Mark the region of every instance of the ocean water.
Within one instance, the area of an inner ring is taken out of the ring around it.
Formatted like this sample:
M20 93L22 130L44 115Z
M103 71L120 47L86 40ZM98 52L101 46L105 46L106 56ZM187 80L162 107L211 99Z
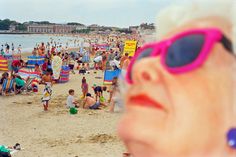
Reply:
M72 48L74 47L78 47L79 40L82 39L77 36L68 36L50 35L39 35L41 34L33 35L24 35L0 34L0 48L2 44L3 45L5 50L5 45L7 42L10 46L10 50L11 48L12 42L14 45L15 51L17 51L17 48L20 44L22 48L22 52L31 52L33 49L35 47L41 43L43 42L46 44L47 42L51 42L53 39L53 42L55 42L59 45L66 46L66 43L68 43L68 47ZM74 42L76 39L76 43Z

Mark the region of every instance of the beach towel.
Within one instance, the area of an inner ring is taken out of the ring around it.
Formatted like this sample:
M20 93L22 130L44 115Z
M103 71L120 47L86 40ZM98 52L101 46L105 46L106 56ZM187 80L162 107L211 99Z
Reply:
M43 105L46 105L46 101L47 102L51 99L52 91L51 87L51 83L47 82L44 89L43 93L42 100Z
M62 63L62 59L58 56L54 56L52 60L52 65L53 75L54 79L58 80L60 76Z
M10 92L14 91L14 79L4 79L2 86L2 92Z

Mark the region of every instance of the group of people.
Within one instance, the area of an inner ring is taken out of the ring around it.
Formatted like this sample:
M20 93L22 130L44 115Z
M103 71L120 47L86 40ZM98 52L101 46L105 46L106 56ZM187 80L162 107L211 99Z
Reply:
M1 46L0 53L2 56L7 55L17 54L21 54L22 50L22 48L21 44L16 48L13 42L10 46L7 42L4 46L3 43Z

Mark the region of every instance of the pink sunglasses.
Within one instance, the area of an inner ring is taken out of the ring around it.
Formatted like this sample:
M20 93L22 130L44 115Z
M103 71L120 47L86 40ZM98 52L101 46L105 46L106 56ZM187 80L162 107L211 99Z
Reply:
M215 28L208 28L204 29L196 29L184 32L176 35L170 39L159 42L146 45L137 51L130 64L127 70L126 81L131 84L133 83L132 78L132 72L135 62L148 57L155 57L160 55L161 63L164 68L169 72L173 74L177 74L184 73L191 71L201 66L207 58L209 54L215 43L219 42L223 45L225 49L232 53L233 53L232 43L229 39L225 37L219 29Z

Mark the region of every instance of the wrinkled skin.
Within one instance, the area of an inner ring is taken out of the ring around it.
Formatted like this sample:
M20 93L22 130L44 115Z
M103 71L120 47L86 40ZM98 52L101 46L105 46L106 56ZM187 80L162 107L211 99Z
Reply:
M225 137L228 130L232 127L236 125L233 119L236 118L233 111L233 68L236 60L220 43L216 43L205 63L199 68L187 73L176 75L168 73L160 63L160 57L150 58L146 58L136 62L133 68L133 84L129 86L125 97L126 111L121 120L118 127L118 131L119 135L127 147L128 151L135 157L224 157L233 156L236 154L227 146ZM175 29L164 38L168 38L180 32L195 28L200 28L215 27L220 28L227 37L231 40L231 26L228 21L215 17L209 17L192 21L181 27ZM140 102L133 101L133 96L142 95L148 96L164 108L158 109L139 105Z

